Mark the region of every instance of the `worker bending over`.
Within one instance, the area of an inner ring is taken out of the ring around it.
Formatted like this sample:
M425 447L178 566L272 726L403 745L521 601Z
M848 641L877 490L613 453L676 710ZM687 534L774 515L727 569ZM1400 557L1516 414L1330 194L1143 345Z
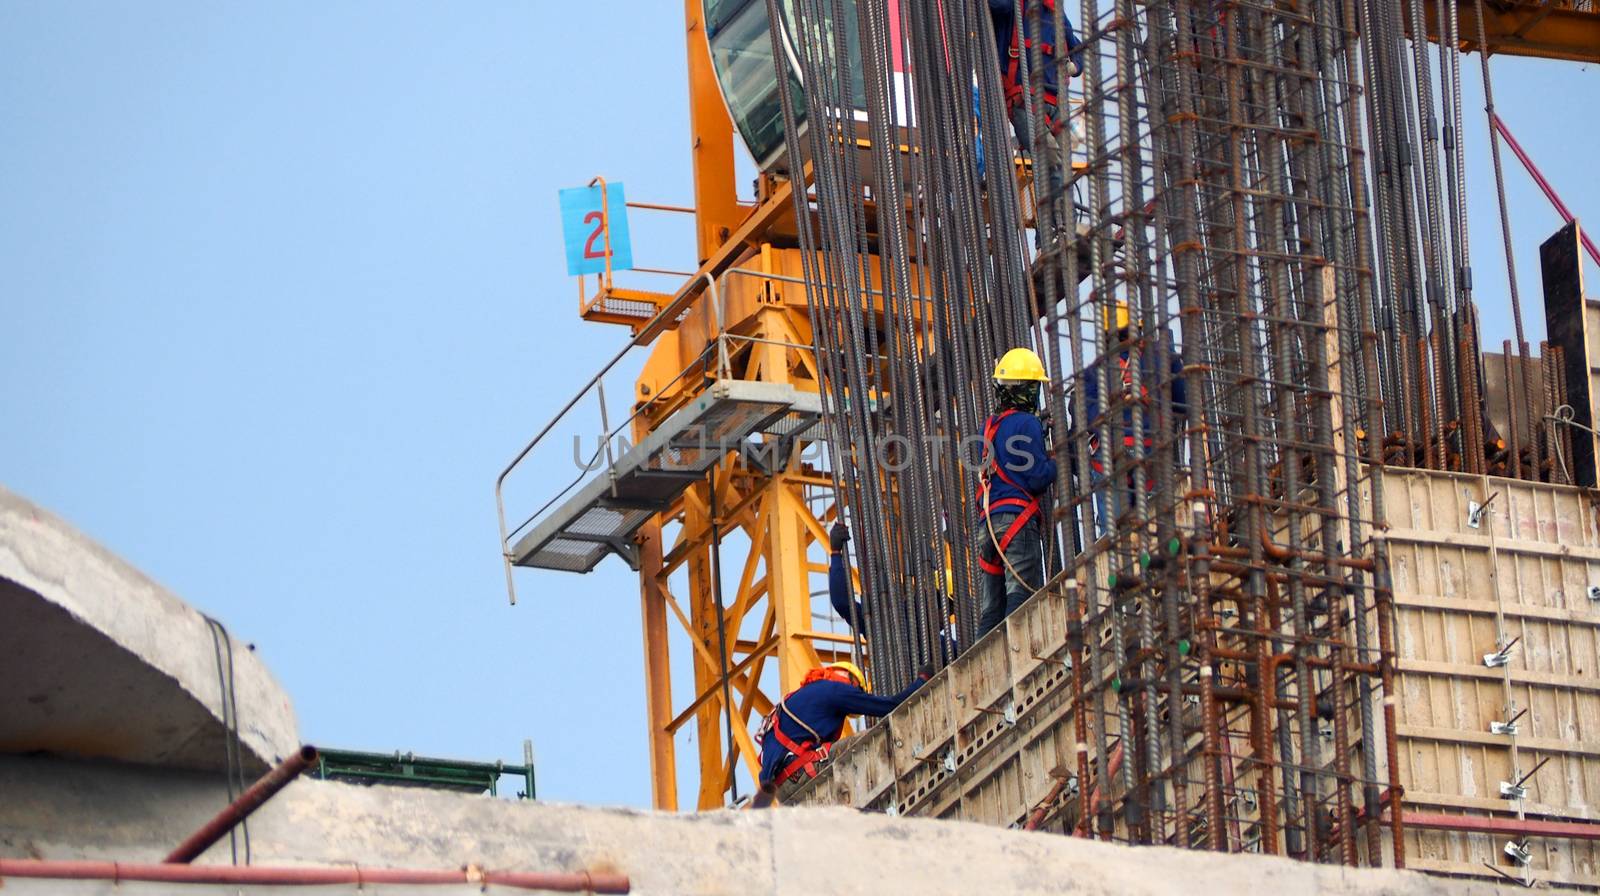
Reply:
M1171 340L1170 334L1163 330L1159 338L1165 340L1170 382L1170 419L1164 424L1159 418L1161 409L1144 383L1156 380L1148 370L1142 370L1137 390L1134 385L1134 361L1154 362L1155 354L1146 350L1142 329L1131 325L1128 303L1119 301L1107 314L1106 325L1114 351L1114 366L1104 365L1104 355L1086 367L1082 376L1090 443L1091 485L1093 489L1097 536L1107 535L1113 521L1136 505L1135 476L1130 472L1121 488L1107 489L1108 468L1112 465L1110 453L1100 442L1101 415L1100 374L1103 366L1114 399L1107 404L1121 404L1120 420L1110 422L1115 444L1133 461L1153 455L1159 434L1170 435L1175 452L1181 449L1181 439L1187 414L1186 386L1182 375L1183 359ZM1151 490L1155 485L1147 470L1145 489ZM1134 408L1140 409L1141 425L1135 426Z
M1049 451L1044 428L1037 414L1041 384L1049 382L1043 364L1034 351L1017 347L1004 354L994 370L996 413L985 422L983 464L978 492L980 522L977 536L981 579L979 637L995 627L1043 585L1043 514L1040 502L1056 480L1057 466Z
M871 695L860 669L853 662L841 661L808 672L799 687L781 699L766 719L757 735L761 745L759 791L751 803L754 808L762 808L772 804L781 785L802 771L808 777L816 777L818 763L825 759L842 734L846 717L852 715L880 717L886 715L912 694L928 677L924 670L904 691L889 697Z

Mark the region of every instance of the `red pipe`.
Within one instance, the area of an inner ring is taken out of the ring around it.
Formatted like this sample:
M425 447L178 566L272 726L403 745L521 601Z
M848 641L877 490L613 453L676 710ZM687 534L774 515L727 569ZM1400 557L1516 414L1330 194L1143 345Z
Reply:
M1566 223L1574 222L1575 217L1518 142L1498 114L1491 114L1491 120L1496 131L1500 134ZM1587 232L1580 229L1580 236L1586 251L1596 263L1600 263L1600 250L1590 238Z
M1071 781L1067 777L1058 780L1046 797L1030 814L1023 827L1024 830L1031 831L1037 830L1057 800Z
M1121 740L1112 750L1108 764L1107 775L1114 778L1120 770L1123 757L1123 746ZM1074 836L1085 838L1093 838L1093 823L1091 817L1087 817L1080 819L1074 831ZM1101 799L1103 782L1096 781L1089 800L1089 810L1091 815L1097 812Z
M125 863L101 861L66 861L0 858L0 878L8 877L77 880L135 881L197 884L303 886L350 884L436 885L495 884L513 888L565 892L589 892L605 894L626 894L631 891L628 876L614 873L486 871L472 867L447 870L418 870L389 868L337 867L202 866L179 864Z
M1420 813L1407 810L1402 813L1405 826L1428 829L1514 835L1530 835L1553 838L1600 840L1600 824L1592 822L1574 822L1482 816L1454 815L1439 813Z
M176 847L163 861L170 863L188 863L203 853L269 799L316 761L318 754L315 746L305 745L259 779L220 812Z

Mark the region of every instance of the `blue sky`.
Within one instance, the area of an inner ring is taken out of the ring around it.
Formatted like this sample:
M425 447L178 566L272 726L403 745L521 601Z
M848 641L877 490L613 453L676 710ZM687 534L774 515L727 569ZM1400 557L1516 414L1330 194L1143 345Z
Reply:
M305 739L320 745L477 758L518 758L523 737L535 740L542 797L643 805L648 798L636 577L614 558L592 575L520 574L521 605L508 608L497 552L492 483L501 466L627 337L624 331L578 320L574 285L564 272L555 192L599 174L627 183L630 198L690 204L682 10L674 4L633 4L625 11L556 3L47 3L0 1L0 307L0 482L63 516L253 643L294 698ZM1589 149L1600 135L1600 74L1592 66L1497 60L1500 111L1576 212L1600 218L1600 188ZM1466 66L1476 280L1490 339L1510 332L1474 58ZM1536 247L1560 222L1508 156L1520 270L1531 334L1542 333ZM688 230L635 218L634 254L641 265L692 267ZM571 472L569 443L536 459L524 496L549 490Z

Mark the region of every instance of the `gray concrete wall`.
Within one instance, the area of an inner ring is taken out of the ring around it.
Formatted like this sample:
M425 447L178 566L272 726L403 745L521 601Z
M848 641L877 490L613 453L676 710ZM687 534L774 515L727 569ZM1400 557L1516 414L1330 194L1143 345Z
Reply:
M219 679L217 647L204 616L59 518L0 487L0 753L46 751L197 769L220 769L224 765L223 689ZM290 700L242 638L232 637L233 679L247 770L257 774L300 745Z
M806 894L1100 894L1325 894L1329 896L1461 896L1510 892L1490 884L1457 882L1406 872L1318 867L1280 859L1126 847L959 822L889 817L836 808L682 815L513 801L389 787L362 787L301 778L260 811L250 825L255 864L343 864L448 869L473 864L489 869L618 871L630 875L636 894ZM216 778L195 773L22 757L0 758L0 856L154 860L205 817L217 801ZM3 885L10 894L112 893L110 885L9 879ZM114 892L135 896L158 892L278 892L262 888L163 887L123 885ZM478 888L381 888L380 893L467 893ZM203 858L208 862L228 861L225 842ZM331 887L314 892L355 892L354 887Z

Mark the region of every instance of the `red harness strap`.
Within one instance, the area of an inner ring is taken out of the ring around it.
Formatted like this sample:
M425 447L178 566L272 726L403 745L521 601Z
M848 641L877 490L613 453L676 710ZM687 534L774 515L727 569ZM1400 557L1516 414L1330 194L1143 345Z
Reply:
M1000 422L1017 411L1009 409L985 422L984 445L986 454L985 473L992 469L1005 483L1030 496L1027 500L1013 497L1004 498L991 502L986 501L989 492L987 475L980 481L977 498L985 518L996 508L1009 507L1021 507L1021 511L998 539L996 561L988 561L980 554L978 561L981 569L989 575L1001 575L1005 572L1000 559L1016 536L1041 509L1038 500L1009 476L997 458L998 453L993 444Z
M1021 79L1021 58L1023 53L1035 45L1031 38L1023 39L1024 23L1019 21L1013 24L1013 38L1004 72L1005 92L1008 108L1013 110L1024 106L1023 93L1025 87ZM1041 95L1045 105L1046 125L1053 133L1059 133L1058 114L1058 97L1046 89ZM1054 55L1056 49L1052 44L1040 42L1039 46L1046 64L1054 64L1049 61ZM1054 0L1045 0L1042 11L1046 14L1054 14Z
M781 729L781 718L771 728L779 743L795 758L775 776L774 786L780 786L791 777L803 769L809 777L814 778L817 774L817 763L829 757L830 745L826 743L816 746L803 745L784 734ZM780 710L787 712L782 706L780 701Z
M1123 391L1125 396L1131 397L1133 385L1132 380L1131 360L1126 354L1120 354L1118 360ZM1099 441L1097 436L1091 436L1091 454L1090 465L1095 474L1105 475L1105 465L1098 457ZM1135 448L1138 441L1133 434L1125 429L1123 439L1125 447L1129 449ZM1149 401L1149 390L1141 383L1139 400L1148 407ZM1143 440L1147 453L1153 448L1154 442L1152 437L1147 436ZM1154 482L1150 480L1147 484L1147 491L1154 491ZM1129 480L1131 485L1133 475L1129 473Z

